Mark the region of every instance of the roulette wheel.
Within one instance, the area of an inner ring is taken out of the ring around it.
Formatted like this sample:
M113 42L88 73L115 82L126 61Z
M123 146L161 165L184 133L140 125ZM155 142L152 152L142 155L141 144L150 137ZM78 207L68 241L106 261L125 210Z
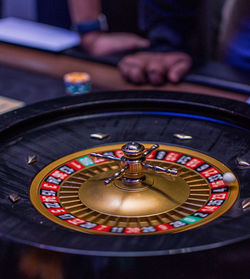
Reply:
M250 110L248 105L242 103L220 98L173 92L151 91L123 91L94 93L70 98L63 98L37 104L3 115L0 122L1 159L0 166L0 207L0 230L2 238L26 245L64 253L91 256L120 257L134 257L180 255L219 247L248 239L250 235L249 187L250 171L250 137L249 128Z

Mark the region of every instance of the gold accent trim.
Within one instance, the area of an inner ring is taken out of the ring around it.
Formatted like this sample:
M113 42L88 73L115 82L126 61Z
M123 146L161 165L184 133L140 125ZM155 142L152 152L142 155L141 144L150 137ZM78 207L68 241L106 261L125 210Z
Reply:
M182 134L174 134L174 137L178 138L176 139L184 140L188 140L193 138L193 137L188 135Z
M20 200L22 198L15 193L13 193L9 195L9 199L14 203Z
M33 164L37 162L37 155L33 154L34 155L29 155L27 159L27 164L29 165Z
M247 168L250 168L250 162L245 159L239 158L236 159L239 166Z
M90 137L94 139L102 140L108 137L109 135L108 134L100 133L92 133L94 134L90 134Z
M242 202L242 207L243 209L247 209L250 205L250 198L248 198L243 201Z

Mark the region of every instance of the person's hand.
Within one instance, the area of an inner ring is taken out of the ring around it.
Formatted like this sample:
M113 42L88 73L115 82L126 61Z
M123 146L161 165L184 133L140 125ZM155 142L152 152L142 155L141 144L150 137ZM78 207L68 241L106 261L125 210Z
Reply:
M142 84L148 82L154 85L162 85L167 79L171 82L176 83L180 81L183 77L190 69L192 65L192 60L191 56L185 53L179 52L160 53L148 52L138 52L138 53L131 55L126 56L119 62L118 66L121 73L123 77L127 80L136 84Z
M142 48L149 47L149 41L135 34L129 33L109 33L95 32L91 32L82 36L82 46L88 53L92 55L97 56L105 55L123 51L134 50Z

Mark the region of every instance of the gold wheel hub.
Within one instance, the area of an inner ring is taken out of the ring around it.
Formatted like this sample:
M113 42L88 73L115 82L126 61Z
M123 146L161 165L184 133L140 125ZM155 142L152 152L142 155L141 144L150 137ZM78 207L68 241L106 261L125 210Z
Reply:
M94 177L83 183L79 190L79 198L83 204L95 211L112 216L123 217L135 217L140 218L149 216L162 214L176 208L185 202L189 196L189 187L185 180L179 177L165 177L162 175L151 173L144 173L146 178L141 184L141 187L137 187L134 191L130 189L122 188L123 184L122 182L118 180L111 183L111 185L107 187L104 182L105 179L113 173L103 173L101 174Z

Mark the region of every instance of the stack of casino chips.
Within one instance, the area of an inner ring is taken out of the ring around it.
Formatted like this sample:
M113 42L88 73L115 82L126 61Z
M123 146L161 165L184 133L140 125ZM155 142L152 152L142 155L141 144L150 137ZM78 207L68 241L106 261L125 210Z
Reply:
M90 92L91 89L90 76L88 73L80 72L71 72L73 73L68 73L64 75L64 81L66 93L69 95L73 95L84 94Z

